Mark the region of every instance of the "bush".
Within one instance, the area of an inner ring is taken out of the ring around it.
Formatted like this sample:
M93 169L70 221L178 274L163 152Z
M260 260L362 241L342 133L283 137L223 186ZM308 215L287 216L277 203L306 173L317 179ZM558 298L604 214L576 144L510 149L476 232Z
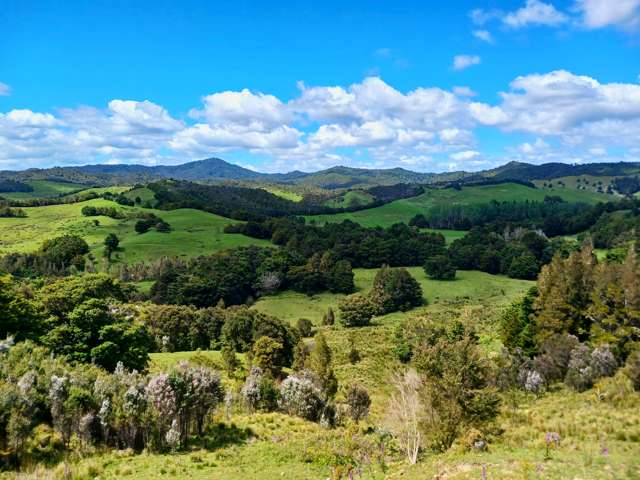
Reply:
M324 407L324 403L321 391L313 383L310 379L302 376L293 375L286 378L282 383L280 387L280 396L279 405L282 410L291 415L296 415L311 421L319 421Z
M264 374L260 368L253 366L245 381L244 385L241 390L241 394L247 408L251 411L263 411L268 412L276 409L278 401L278 391L272 378Z
M565 383L576 390L580 391L584 391L592 387L598 379L611 376L615 373L617 367L617 363L608 346L601 347L591 350L591 348L584 344L579 344L571 353L570 359L567 372L565 379Z
M252 351L253 355L252 360L255 366L259 368L264 372L269 374L275 378L279 377L285 362L283 351L283 347L281 343L267 336L262 336L254 343Z
M640 391L640 349L630 354L626 361L624 373L629 378L632 383L634 390Z
M371 406L371 400L366 389L358 385L351 385L347 390L345 395L348 408L347 412L350 418L357 422L364 418L368 415L370 404Z
M427 259L424 265L424 271L430 278L438 280L451 280L455 278L456 274L456 270L455 266L448 256L442 255L436 255L438 256L431 257Z
M299 318L296 325L299 332L302 337L310 337L312 333L313 326L312 322L308 319L304 318Z
M428 327L414 355L414 362L422 378L423 386L420 397L426 413L422 425L423 434L431 448L440 451L446 451L460 435L470 428L482 429L492 423L498 415L500 400L494 390L489 387L490 371L474 336L464 334L460 339L454 330L444 331Z
M372 289L369 295L371 302L376 307L376 313L381 315L397 311L405 311L423 304L422 290L419 284L410 274L405 268L397 268L383 267L377 272Z
M371 319L375 313L375 308L369 298L360 294L353 294L344 298L339 304L340 318L343 325L347 327L356 327L369 325Z

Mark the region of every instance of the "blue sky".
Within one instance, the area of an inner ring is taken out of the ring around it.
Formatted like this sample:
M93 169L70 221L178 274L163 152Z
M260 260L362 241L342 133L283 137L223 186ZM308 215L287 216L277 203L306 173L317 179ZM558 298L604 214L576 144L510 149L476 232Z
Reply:
M515 160L539 163L640 160L640 0L548 0L427 2L395 1L310 2L174 1L100 2L4 0L0 20L0 169L95 163L174 163L215 156L263 171L313 170L338 164L373 167L403 167L423 171L476 170Z

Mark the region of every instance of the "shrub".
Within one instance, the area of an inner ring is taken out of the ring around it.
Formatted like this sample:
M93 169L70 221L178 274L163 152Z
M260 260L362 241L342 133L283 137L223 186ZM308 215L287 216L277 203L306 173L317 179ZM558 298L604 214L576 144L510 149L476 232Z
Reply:
M636 350L628 356L625 366L625 375L629 378L632 383L634 390L640 391L640 350Z
M317 388L309 378L294 375L286 378L282 383L280 387L280 396L279 405L282 410L291 415L296 415L311 421L318 421L322 413L324 403L321 391Z
M422 431L430 447L439 451L447 450L461 433L471 428L481 429L494 421L498 413L500 400L489 384L490 372L474 337L466 334L460 339L452 337L450 332L427 331L414 356L414 362L422 376L421 402L427 412L422 423Z
M385 314L397 311L406 311L423 303L422 290L419 284L410 274L405 268L392 268L384 266L378 271L374 280L373 286L369 296L372 303L375 306L377 314Z
M253 346L252 353L253 353L252 360L256 367L276 378L280 376L285 361L283 353L283 347L281 343L267 336L262 336L257 340Z
M347 327L354 327L365 326L369 324L371 319L375 313L375 308L369 298L360 294L353 294L344 298L339 304L340 318L343 325Z
M335 321L335 315L333 309L329 307L326 313L323 317L323 325L330 326L334 325Z
M347 413L356 423L368 415L370 404L371 406L371 400L366 389L358 385L352 385L348 387L345 395L348 408Z
M312 322L308 319L304 318L299 318L296 325L299 332L302 337L310 337L312 332L313 326Z
M579 344L571 353L570 359L566 376L565 381L569 386L579 391L583 391L592 387L597 380L603 377L611 376L615 373L617 366L615 358L607 346L600 347L592 350L586 344Z
M430 278L438 280L451 280L455 278L456 274L456 270L455 266L448 256L442 255L437 255L427 259L424 265L424 271Z
M571 355L572 350L580 343L576 336L565 334L557 334L550 337L543 342L541 348L541 355L536 356L533 362L533 369L540 373L548 385L557 381L561 381L565 378Z
M260 368L253 366L241 390L241 395L244 400L245 404L250 411L272 411L277 407L278 397L278 390L275 385L272 378L264 374Z

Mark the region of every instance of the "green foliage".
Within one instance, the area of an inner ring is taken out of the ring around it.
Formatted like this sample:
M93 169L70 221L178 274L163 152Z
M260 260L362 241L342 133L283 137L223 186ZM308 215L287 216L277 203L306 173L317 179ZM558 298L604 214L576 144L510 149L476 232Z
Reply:
M275 340L267 336L262 336L255 341L252 351L252 361L254 365L270 375L274 378L277 378L281 375L282 369L285 365L286 360L283 353L283 345Z
M352 294L341 300L339 304L340 319L342 324L347 327L357 327L369 325L371 319L376 312L376 308L371 301L368 296L357 294Z
M491 426L498 414L500 400L496 393L489 387L490 371L474 336L466 333L455 325L452 329L426 328L413 357L413 362L421 376L422 388L421 397L427 413L423 419L422 430L429 446L438 451L447 450L460 435L470 428L483 429Z
M438 280L452 280L455 278L456 272L455 266L448 256L442 255L437 255L427 259L424 265L424 271L430 278Z
M302 337L310 337L312 333L313 328L313 324L309 319L303 318L301 318L297 320L296 326L299 332Z
M345 394L345 397L348 408L348 414L356 423L363 419L368 415L371 401L370 397L366 389L356 384L353 384L348 387Z
M236 352L232 348L227 345L224 345L221 350L221 354L225 370L228 376L232 378L235 374L236 370L241 366L241 364L236 355Z
M535 346L533 338L533 327L532 323L533 307L534 300L537 295L537 289L534 287L520 300L509 306L502 314L500 318L500 337L502 342L506 348L513 352L517 349L530 356L535 352Z
M83 255L89 252L88 244L81 238L75 235L66 235L47 240L43 243L39 253L45 262L52 264L61 270L65 270L71 266L74 266L80 270L84 269L84 260Z
M18 285L14 282L11 276L0 276L0 340L10 336L14 337L17 341L25 339L34 339L42 332L42 323L32 302L30 302L20 290Z
M632 383L634 390L640 391L640 350L639 350L632 353L628 358L625 367L624 373L629 379Z
M376 313L382 315L397 311L405 311L423 304L422 291L420 285L410 274L405 268L397 268L383 267L377 272L369 297L376 310Z
M338 384L332 366L332 353L321 330L314 336L314 346L310 354L308 364L310 370L318 376L321 388L324 394L328 397L333 397L337 391Z

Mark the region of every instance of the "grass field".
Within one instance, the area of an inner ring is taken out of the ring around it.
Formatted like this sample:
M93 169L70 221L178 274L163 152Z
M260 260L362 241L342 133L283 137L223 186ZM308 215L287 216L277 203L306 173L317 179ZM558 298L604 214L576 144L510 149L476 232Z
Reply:
M350 207L356 205L366 205L373 202L374 198L372 195L364 191L356 190L350 190L340 196L327 201L326 204L327 206L335 208L343 208Z
M14 192L0 193L2 197L13 200L18 200L47 197L54 197L74 191L77 191L87 187L82 185L64 182L58 182L42 180L32 180L24 182L35 189L31 192Z
M308 221L314 219L317 223L338 222L347 219L354 221L368 227L381 226L385 227L400 222L408 222L415 214L424 213L430 208L437 205L467 205L487 203L492 200L501 201L520 201L529 200L542 201L546 195L557 195L570 202L582 202L594 204L600 201L612 200L610 195L565 188L536 189L517 184L508 183L496 185L464 187L460 190L450 189L428 189L424 194L414 197L395 201L379 207L354 212L329 215L307 216Z
M298 202L303 199L302 195L298 194L298 193L273 186L267 186L263 189L273 194L280 197L294 202Z
M510 302L518 296L523 294L534 283L526 280L517 280L476 271L458 271L456 280L450 281L429 280L421 267L407 268L411 274L421 285L427 305L411 312L415 313L424 310L432 310L453 302L460 302L472 304L491 304L498 307ZM337 314L337 304L345 296L341 294L323 293L311 296L287 290L276 295L260 298L252 308L294 323L301 317L308 318L316 325L320 324L323 315L331 306ZM355 269L355 282L357 291L366 292L371 289L377 269ZM396 313L384 317L378 321L387 321L402 317L404 313Z
M114 254L114 260L130 262L155 259L165 256L175 256L190 257L211 253L228 248L252 244L268 245L270 242L253 239L237 234L226 234L222 232L226 225L235 221L223 217L193 209L181 209L170 211L163 211L121 206L101 198L83 202L61 205L25 208L27 218L0 218L0 228L3 234L0 238L0 254L11 252L28 252L36 250L46 239L65 234L76 234L88 241L92 254L101 259L103 250L102 242L108 233L115 233L121 240L119 251ZM80 210L86 205L116 207L128 213L143 211L154 213L168 222L172 228L171 233L159 233L153 230L141 235L134 232L135 219L117 220L107 217L83 217ZM94 220L99 220L99 225L94 225Z

